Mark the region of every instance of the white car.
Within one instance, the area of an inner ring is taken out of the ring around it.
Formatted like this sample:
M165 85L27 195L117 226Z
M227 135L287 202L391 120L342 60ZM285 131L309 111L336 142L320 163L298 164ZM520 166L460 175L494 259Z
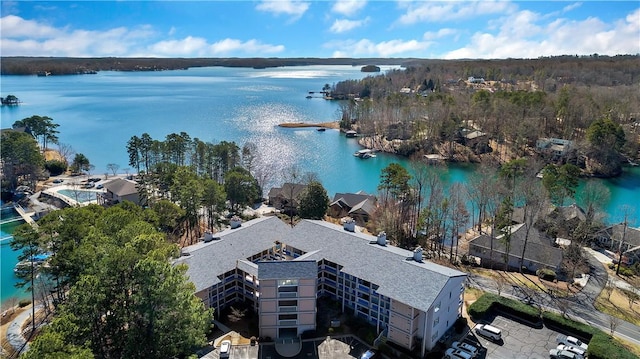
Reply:
M223 340L221 343L220 348L220 358L229 358L230 353L231 349L231 341L227 340Z
M501 331L500 329L490 325L486 324L478 324L475 329L476 333L492 340L498 342L502 339L501 336Z
M572 336L558 335L557 338L557 343L560 344L568 345L581 348L586 352L588 348L587 344Z
M451 346L453 349L457 349L465 351L471 354L472 354L473 357L477 356L478 352L477 348L467 343L455 341L456 342L453 342Z
M465 351L457 349L451 348L450 348L446 350L444 358L447 359L472 359L473 355Z
M557 349L551 349L549 352L550 357L553 359L577 359L581 358L581 357L571 352L562 350L563 351L561 351Z
M568 345L561 344L557 346L557 350L562 351L566 351L571 352L581 357L584 357L586 352L585 350L579 347Z

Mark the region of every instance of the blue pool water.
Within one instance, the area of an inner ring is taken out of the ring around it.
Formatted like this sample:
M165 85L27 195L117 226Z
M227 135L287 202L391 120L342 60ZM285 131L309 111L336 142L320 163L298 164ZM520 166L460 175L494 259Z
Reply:
M96 201L97 197L97 192L93 191L78 190L68 189L64 189L56 192L70 198L78 202L83 203L94 201Z

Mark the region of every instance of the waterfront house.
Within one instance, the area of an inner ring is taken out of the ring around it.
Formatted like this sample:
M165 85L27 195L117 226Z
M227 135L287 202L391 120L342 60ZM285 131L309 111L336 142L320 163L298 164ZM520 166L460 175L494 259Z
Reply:
M544 154L548 154L557 157L561 157L566 155L572 147L572 141L563 139L553 138L539 138L536 142L536 149L540 152Z
M385 233L374 236L353 232L353 227L342 227L323 221L303 220L292 228L276 217L262 217L244 223L240 226L220 232L208 243L203 242L184 248L183 255L175 262L188 264L187 276L194 283L197 296L218 315L222 309L236 302L249 303L258 314L260 335L276 339L298 337L305 331L315 329L316 298L324 297L333 299L343 311L363 319L376 328L377 334L408 350L417 350L422 355L431 350L462 314L465 273L424 260L420 248L411 251L387 245Z
M284 183L282 187L274 187L269 191L268 196L269 204L276 209L286 213L296 213L299 205L299 199L306 190L308 186L303 184Z
M105 193L98 193L97 200L98 204L105 206L111 206L126 200L134 203L140 205L140 200L137 183L130 180L119 178L117 178L105 183L104 184Z
M348 216L354 219L358 224L362 225L367 222L375 210L377 201L376 197L360 191L356 193L337 193L329 205L328 214L335 218L340 218Z
M519 270L523 247L525 243L526 229L524 224L515 224L509 227L510 232L510 236L506 236L504 233L497 233L493 239L489 235L481 234L472 239L469 243L469 255L475 256L481 259L481 265L485 267L504 267L505 262L507 262L507 268L514 270ZM522 265L530 272L534 272L539 269L547 268L558 271L562 262L562 250L554 246L552 240L543 233L534 228L530 228ZM507 239L509 245L507 250Z
M605 228L596 233L596 240L599 244L612 251L617 253L618 258L614 258L618 260L621 251L623 255L623 264L631 265L639 261L640 261L640 228L631 227L624 223L619 223Z

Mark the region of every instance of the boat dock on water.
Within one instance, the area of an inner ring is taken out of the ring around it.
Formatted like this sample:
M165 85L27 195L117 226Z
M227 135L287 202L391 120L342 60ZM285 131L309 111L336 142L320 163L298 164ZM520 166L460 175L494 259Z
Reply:
M362 159L366 159L376 157L375 152L374 150L370 149L363 149L354 153L354 157L355 156Z

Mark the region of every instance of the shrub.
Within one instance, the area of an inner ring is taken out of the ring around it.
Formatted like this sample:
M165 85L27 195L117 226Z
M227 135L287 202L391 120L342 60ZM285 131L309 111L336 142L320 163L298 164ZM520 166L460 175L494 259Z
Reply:
M18 304L19 307L22 308L27 306L32 303L31 302L31 301L27 299L23 299L25 300L20 300Z
M536 275L540 278L544 280L550 281L554 281L556 278L556 274L553 270L549 269L540 269L536 271Z
M45 169L50 172L51 175L54 176L60 175L66 171L67 167L66 163L63 162L58 160L50 160L45 162Z
M619 274L625 276L630 277L628 276L633 276L635 273L633 269L628 267L622 266L619 269Z

